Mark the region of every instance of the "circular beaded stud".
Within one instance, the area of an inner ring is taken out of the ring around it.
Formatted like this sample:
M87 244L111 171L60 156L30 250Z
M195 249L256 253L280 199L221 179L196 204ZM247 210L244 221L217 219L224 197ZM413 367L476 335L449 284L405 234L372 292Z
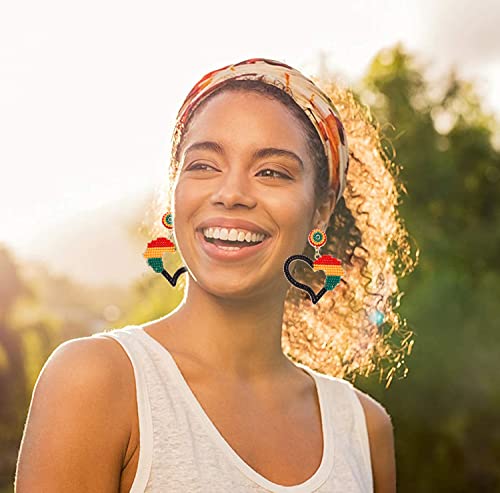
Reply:
M164 227L170 230L173 229L173 217L171 212L166 212L162 217L162 223Z
M308 236L308 243L316 249L320 248L326 243L327 239L326 233L322 230L318 228L315 228L310 232Z

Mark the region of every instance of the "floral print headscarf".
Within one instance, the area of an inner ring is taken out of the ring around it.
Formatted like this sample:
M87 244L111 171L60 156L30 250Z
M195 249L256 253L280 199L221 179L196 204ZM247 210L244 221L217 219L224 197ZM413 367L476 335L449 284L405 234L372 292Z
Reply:
M264 58L252 58L235 64L228 65L208 73L201 78L190 91L178 113L175 127L177 132L182 129L191 111L209 94L216 89L223 82L229 79L259 79L266 83L273 85L288 93L307 115L316 129L323 144L329 167L329 182L336 195L336 203L341 198L346 185L346 177L349 164L348 147L346 136L339 114L329 97L312 81L297 70L282 62Z

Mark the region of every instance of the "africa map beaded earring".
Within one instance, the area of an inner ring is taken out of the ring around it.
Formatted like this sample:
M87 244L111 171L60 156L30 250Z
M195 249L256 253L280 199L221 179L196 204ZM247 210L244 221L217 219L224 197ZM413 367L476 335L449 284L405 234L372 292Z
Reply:
M162 216L162 223L167 230L170 237L170 239L165 237L159 237L147 244L147 248L143 255L147 260L148 265L156 272L162 274L172 286L175 286L178 279L181 274L187 271L187 267L183 266L176 271L172 277L164 268L162 257L165 252L174 253L176 250L175 246L171 238L173 227L173 218L172 213L169 211Z
M326 292L334 289L339 283L341 278L344 274L340 260L330 255L320 255L320 249L326 243L327 237L325 232L319 228L315 228L308 234L308 243L315 248L315 261L304 255L293 255L287 258L284 264L284 273L290 283L294 286L302 290L307 292L313 304L316 304ZM312 290L310 286L302 283L293 278L289 270L289 265L295 260L300 260L305 262L316 271L324 270L326 277L324 286L317 294Z

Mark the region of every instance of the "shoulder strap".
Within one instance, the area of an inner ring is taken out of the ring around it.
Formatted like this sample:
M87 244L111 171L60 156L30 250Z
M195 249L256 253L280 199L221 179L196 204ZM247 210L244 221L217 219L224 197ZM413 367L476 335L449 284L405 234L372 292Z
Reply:
M371 461L369 438L365 413L354 386L351 382L346 381L349 395L351 400L354 419L354 426L360 441L362 454L366 469L366 476L369 482L370 490L371 492L373 489L373 481Z
M351 441L345 443L345 446L354 447L353 452L360 463L359 479L366 484L368 491L373 491L373 482L368 434L364 411L352 383L347 380L320 373L322 380L328 390L331 408L335 423L335 427L337 434L337 439L345 437L355 437L355 442Z
M144 493L148 481L152 464L153 442L153 431L151 407L145 376L140 357L141 346L130 329L126 327L125 328L102 332L92 335L92 337L106 337L114 339L123 349L131 362L133 369L135 381L140 442L139 457L137 471L131 488L130 493Z

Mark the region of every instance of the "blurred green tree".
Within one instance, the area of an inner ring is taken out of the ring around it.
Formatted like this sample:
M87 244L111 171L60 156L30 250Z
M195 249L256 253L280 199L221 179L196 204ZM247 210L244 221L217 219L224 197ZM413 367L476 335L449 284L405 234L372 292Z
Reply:
M408 194L404 196L400 210L411 233L417 240L421 254L419 267L411 278L400 280L405 295L400 312L415 326L415 343L406 379L384 390L373 377L356 382L387 406L395 425L399 487L406 492L440 491L445 492L500 491L500 422L497 418L500 401L498 378L500 374L499 302L500 298L500 153L494 144L499 134L498 123L494 116L485 112L473 85L460 79L453 69L439 80L429 81L424 76L425 68L399 44L381 51L375 58L357 89L361 101L367 103L384 130L386 153L403 166L401 177Z
M8 326L8 316L18 297L26 293L27 288L18 275L17 268L7 249L0 247L0 254L0 305L0 459L0 483L11 475L13 462L15 461L15 453L22 423L23 410L27 407L28 386L27 385L22 337L20 333L10 330Z

